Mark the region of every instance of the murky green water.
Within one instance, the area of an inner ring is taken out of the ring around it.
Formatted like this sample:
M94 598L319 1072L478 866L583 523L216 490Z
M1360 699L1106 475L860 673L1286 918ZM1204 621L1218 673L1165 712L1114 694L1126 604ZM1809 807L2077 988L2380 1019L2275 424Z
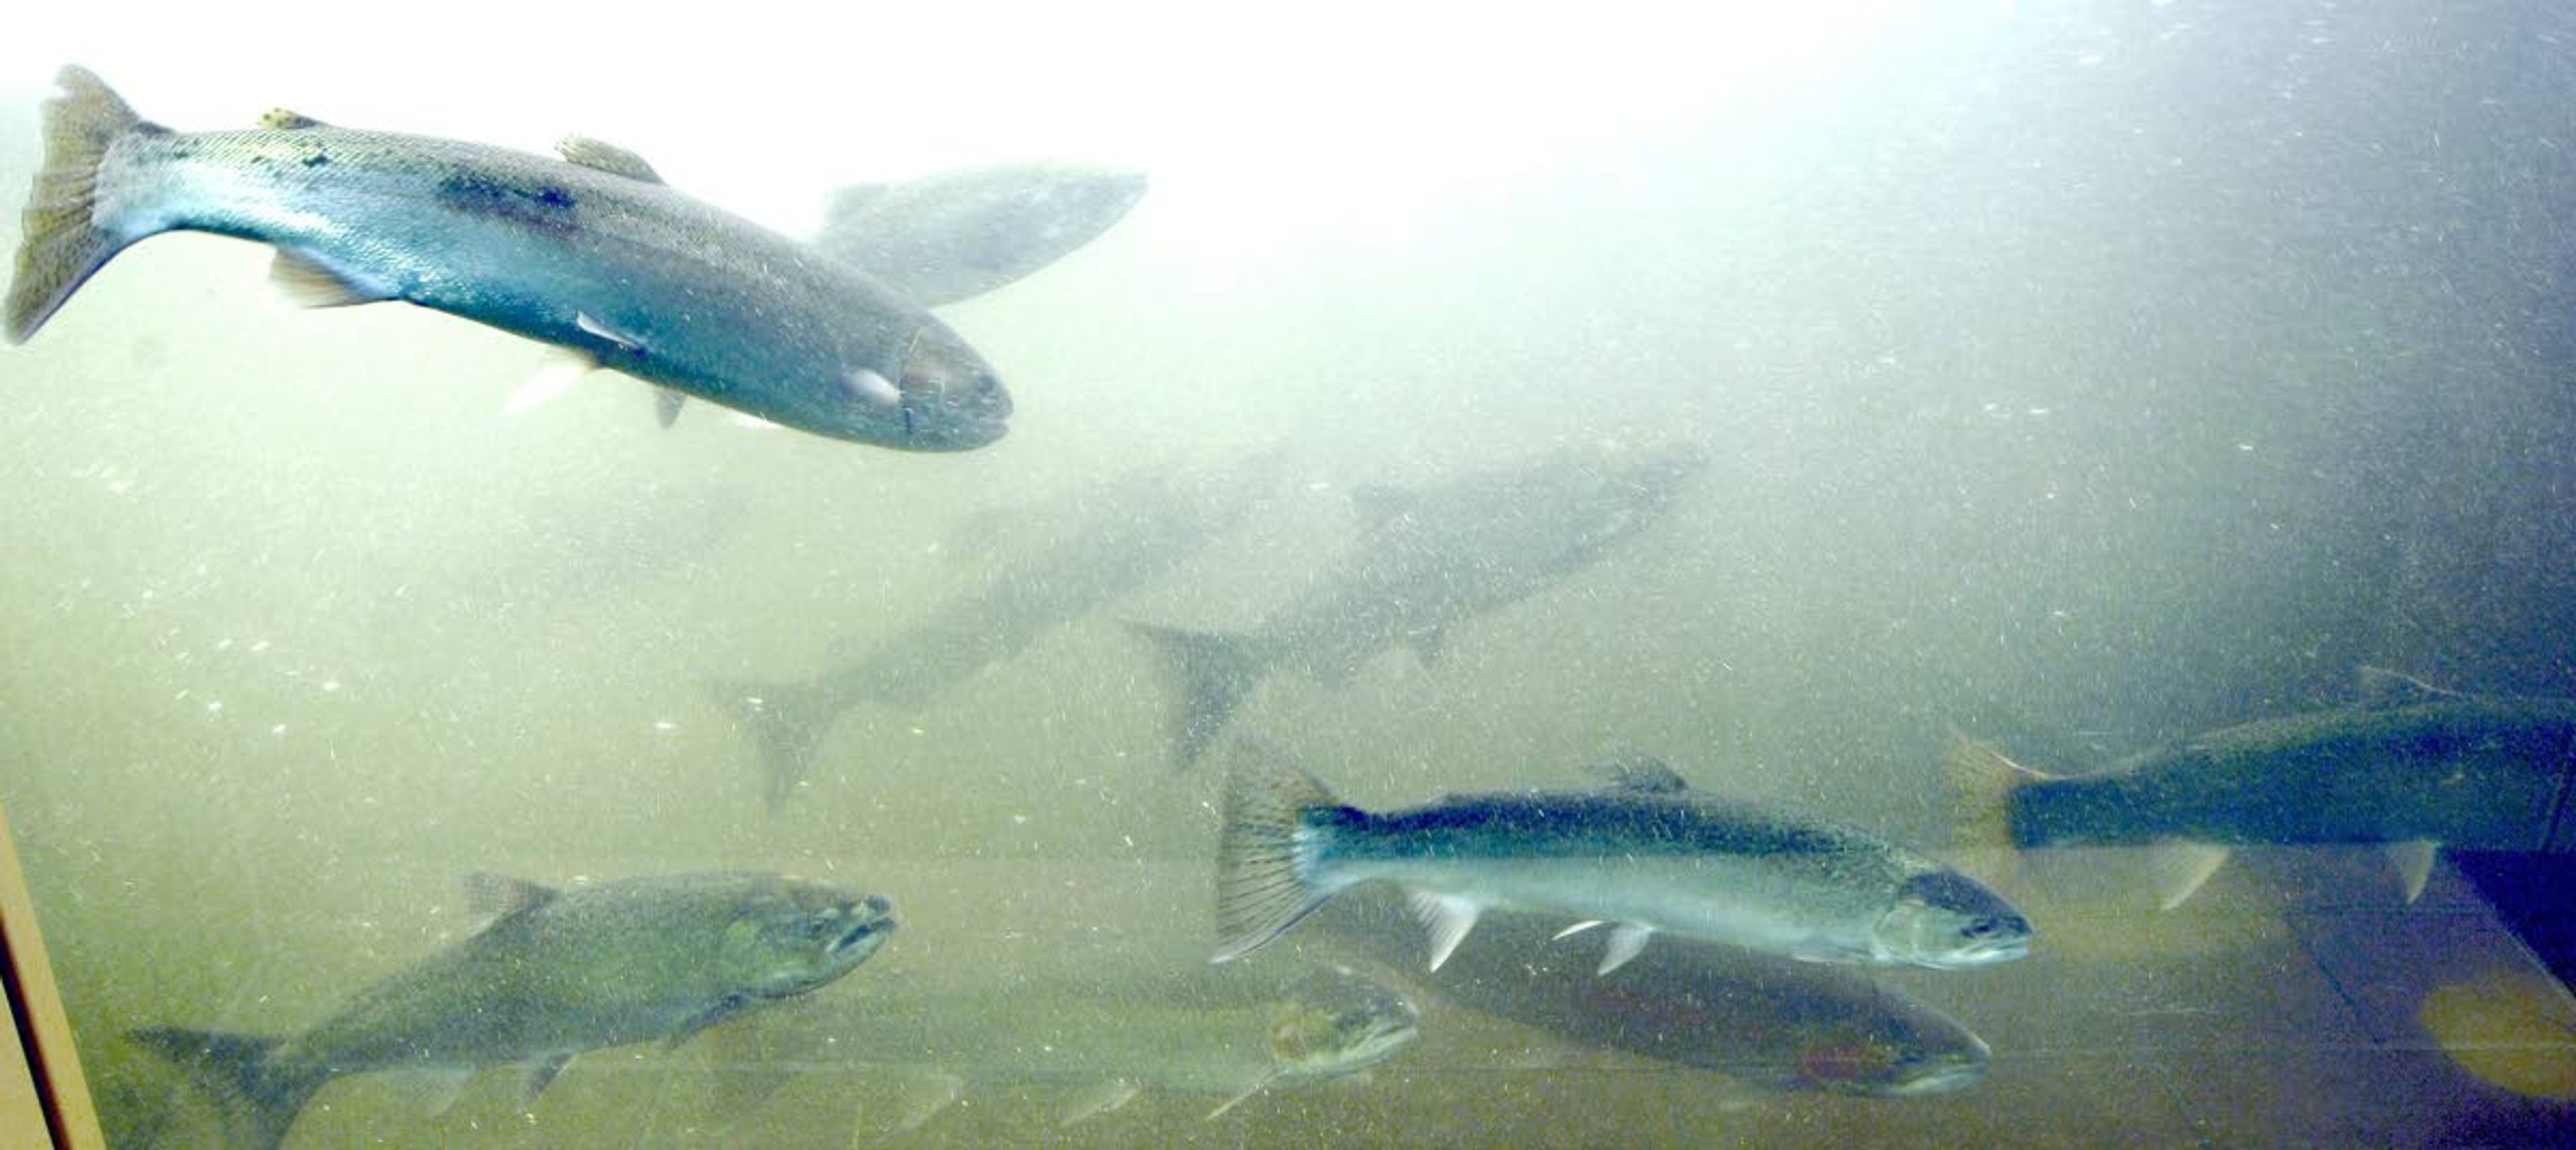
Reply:
M1009 438L968 455L917 456L734 425L702 404L661 432L644 387L603 372L551 406L505 418L503 398L544 360L534 345L401 305L297 313L265 303L259 250L201 236L156 237L119 257L32 342L0 356L0 782L95 1089L120 1145L210 1145L215 1113L183 1077L118 1036L143 1025L288 1032L474 928L459 879L484 870L550 881L718 869L782 870L890 896L902 930L846 980L689 1041L588 1054L528 1108L496 1071L440 1109L392 1075L327 1087L289 1145L1952 1145L2553 1144L2576 1113L2463 1070L2419 1016L2437 989L2537 967L2447 862L2412 905L2376 852L2354 846L2257 848L2161 915L2134 851L2053 851L1992 875L2038 932L2025 962L1884 976L1991 1044L1984 1082L1911 1100L1770 1092L1466 1010L1386 965L1423 1009L1420 1041L1361 1078L1283 1087L1208 1121L1224 1095L1171 1075L1155 1042L1104 1045L1099 1078L1148 1083L1132 1103L1059 1126L1096 1087L996 1038L987 1069L918 1125L926 1044L833 1042L883 1008L991 1035L1017 1020L1236 1017L1309 958L1352 956L1320 935L1214 969L1209 886L1222 764L1169 768L1170 683L1125 622L1245 629L1368 555L1356 490L1513 471L1560 452L1689 442L1708 462L1652 528L1516 601L1452 625L1431 662L1390 649L1340 683L1283 670L1254 690L1235 719L1373 810L1467 789L1574 786L1607 754L1660 754L1702 787L1789 806L1939 852L1952 838L1942 767L1952 725L2065 771L2263 716L2349 705L2355 668L2385 665L2464 692L2573 697L2569 436L2576 431L2571 18L2551 5L2171 5L1856 15L1778 59L1644 12L1539 36L1435 20L1291 39L1312 61L1291 71L1191 18L1168 44L1057 29L1062 53L996 47L984 97L943 120L915 51L857 97L801 45L789 62L621 29L658 79L577 55L560 114L538 92L500 110L321 62L207 79L75 39L5 58L0 190L26 187L49 68L75 55L174 126L229 125L278 100L333 121L542 145L563 127L619 133L679 186L799 229L831 184L1024 154L1110 150L1157 181L1130 219L1057 267L941 314L994 363L1019 402ZM1240 523L919 704L850 706L789 802L769 815L742 703L708 683L813 677L881 648L1061 530L1006 525L1146 465L1209 468L1280 447L1285 474ZM2543 1083L2576 1056L2576 1010L2561 991L2514 1007L2540 1028L2482 1035L2534 1050ZM909 14L906 33L964 46L993 28ZM740 91L761 73L787 88L744 128ZM1344 91L1305 110L1276 94L1340 76ZM922 106L881 126L885 90Z

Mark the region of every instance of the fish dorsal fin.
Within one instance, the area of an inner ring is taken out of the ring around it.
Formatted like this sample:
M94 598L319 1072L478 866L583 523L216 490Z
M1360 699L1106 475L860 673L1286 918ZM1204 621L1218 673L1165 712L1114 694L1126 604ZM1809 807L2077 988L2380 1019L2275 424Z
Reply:
M532 881L485 872L467 875L465 886L469 912L487 916L497 922L547 904L560 896L559 890Z
M558 153L569 163L646 182L660 184L665 182L655 169L638 154L628 149L593 138L571 134L558 143Z
M1688 791L1691 787L1667 763L1653 756L1625 756L1595 764L1589 771L1603 779L1606 788L1613 791L1638 794L1675 794Z
M272 108L261 115L257 127L266 130L297 130L330 127L325 122L285 108Z
M884 197L890 186L882 183L867 183L846 186L835 190L828 197L825 209L825 226L827 230L844 224L865 212Z
M1364 530L1376 531L1411 513L1420 503L1420 495L1410 490L1390 485L1373 484L1353 488L1348 499Z
M2456 697L2459 693L2434 686L2418 678L2390 669L2371 666L2361 666L2355 670L2355 691L2359 705L2367 709L2388 709L2425 704L2446 697Z

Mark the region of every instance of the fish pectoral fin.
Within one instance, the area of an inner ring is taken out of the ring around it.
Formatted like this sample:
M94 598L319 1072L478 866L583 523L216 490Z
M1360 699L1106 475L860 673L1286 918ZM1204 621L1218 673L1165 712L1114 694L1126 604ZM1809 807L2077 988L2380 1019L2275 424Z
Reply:
M1612 930L1595 976L1608 975L1633 959L1640 953L1654 932L1651 927L1635 923L1621 923Z
M271 266L270 281L282 298L296 306L306 308L329 308L376 303L398 298L396 293L355 280L305 254L282 248L276 250Z
M2149 867L2151 879L2159 895L2161 910L2171 911L2188 901L2229 858L2233 850L2226 845L2191 841L2173 841L2151 848Z
M1483 906L1471 899L1421 888L1409 888L1406 895L1415 915L1427 930L1429 938L1428 970L1436 971L1444 964L1474 926Z
M325 122L285 108L273 108L262 114L257 124L259 129L276 131L295 130L329 127Z
M556 1078L571 1059L572 1054L564 1053L546 1056L527 1065L521 1084L521 1100L523 1106L532 1105Z
M651 165L634 151L593 138L571 134L558 143L558 152L566 162L646 182L661 184L665 182Z
M559 354L550 355L545 363L505 399L503 410L504 415L514 415L552 401L565 393L584 376L597 367L597 360L585 353L573 352L568 349L558 349Z
M644 353L644 344L640 339L615 329L585 312L576 312L575 325L580 331L607 342L628 353L640 355Z
M1274 1067L1263 1072L1257 1079L1244 1089L1213 1109L1205 1116L1205 1120L1215 1120L1245 1101L1265 1091L1278 1076L1278 1069Z
M1059 1127L1069 1127L1093 1117L1120 1109L1142 1093L1142 1084L1128 1079L1113 1079L1090 1088L1077 1095L1059 1115Z
M670 388L656 388L656 414L659 426L666 430L673 426L687 399L686 394Z
M752 1001L748 995L737 993L725 995L709 1008L683 1022L663 1042L664 1049L675 1048L705 1029L741 1013L751 1005Z
M2436 840L2413 840L2386 844L2386 849L2397 870L2406 903L2412 904L2419 900L2428 882L2440 845Z
M1576 922L1558 931L1551 937L1551 941L1558 941L1597 927L1605 925L1604 920L1595 919Z

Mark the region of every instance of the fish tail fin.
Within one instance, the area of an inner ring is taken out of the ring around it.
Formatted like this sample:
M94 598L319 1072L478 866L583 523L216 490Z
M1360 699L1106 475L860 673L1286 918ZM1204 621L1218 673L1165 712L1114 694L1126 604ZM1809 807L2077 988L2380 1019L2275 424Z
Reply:
M1254 637L1130 622L1127 628L1151 642L1183 692L1182 706L1175 716L1172 737L1177 769L1187 770L1201 758L1244 699L1267 673L1273 656Z
M1992 746L1953 727L1949 731L1951 747L1944 766L1950 795L1954 845L1965 851L2017 858L2010 825L2014 794L2023 787L2050 776L2017 763Z
M1320 872L1320 860L1334 827L1363 818L1360 812L1341 803L1324 785L1257 744L1238 757L1228 776L1218 848L1217 901L1219 948L1212 961L1225 962L1257 950L1318 907L1333 891Z
M770 815L777 816L804 780L838 712L818 704L806 684L767 682L752 680L722 680L708 683L709 696L738 713L742 726L754 736L765 804Z
M118 251L141 236L123 234L101 227L95 213L101 166L111 145L128 135L168 131L143 120L97 76L78 66L67 66L56 79L64 93L46 103L43 115L44 161L34 181L22 219L22 239L6 304L6 334L11 343L25 343L88 278Z
M303 1107L331 1076L324 1070L299 1072L277 1068L269 1057L282 1040L274 1036L232 1034L156 1026L131 1032L129 1038L186 1071L217 1103L229 1123L242 1133L244 1146L272 1150L280 1144Z

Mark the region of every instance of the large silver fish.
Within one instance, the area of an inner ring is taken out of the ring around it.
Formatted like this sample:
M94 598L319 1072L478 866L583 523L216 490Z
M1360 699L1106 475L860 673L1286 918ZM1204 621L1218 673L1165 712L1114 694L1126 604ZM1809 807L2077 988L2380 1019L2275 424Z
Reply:
M1962 840L1971 846L2024 849L2063 846L2134 845L2155 847L2154 878L2167 910L2184 902L2225 862L2236 844L2386 844L2410 902L2422 892L2439 845L2524 851L2576 849L2567 779L2576 755L2576 700L2464 695L2373 667L2361 671L2357 705L2274 717L2198 734L2130 756L2096 773L2064 778L2016 764L1994 748L1961 737L1949 763Z
M1452 795L1422 806L1379 814L1343 804L1312 777L1257 749L1239 756L1226 793L1216 878L1221 962L1253 952L1344 889L1373 880L1402 884L1431 935L1430 968L1438 970L1487 907L1553 912L1582 921L1564 932L1615 923L1597 973L1608 974L1636 956L1654 932L1667 932L1815 961L1964 969L2022 957L2028 951L2030 924L2008 901L1957 871L1851 828L1733 801L1691 789L1658 762L1630 764L1603 790Z
M1949 1014L1849 967L1801 962L1729 946L1682 939L1664 939L1609 976L1596 975L1591 957L1555 938L1557 923L1537 915L1494 910L1482 917L1475 945L1463 946L1441 969L1414 978L1442 998L1589 1046L1621 1050L1711 1070L1771 1089L1894 1098L1922 1097L1962 1089L1982 1081L1990 1055L1988 1045ZM1316 915L1315 927L1385 963L1409 963L1418 951L1418 930L1399 897L1365 889L1335 901Z
M1132 623L1131 628L1154 644L1183 694L1172 728L1177 765L1191 766L1215 740L1245 697L1275 668L1292 667L1329 683L1342 681L1379 652L1406 646L1427 663L1439 657L1448 627L1521 600L1592 565L1663 518L1706 458L1695 446L1676 444L1636 452L1567 451L1516 469L1473 476L1424 490L1365 488L1354 495L1363 523L1361 544L1323 581L1273 612L1248 632L1210 632Z
M529 1066L528 1095L534 1098L572 1056L583 1051L655 1039L674 1042L743 1011L814 990L850 972L874 953L896 927L887 900L766 874L722 873L629 879L565 891L484 875L475 886L476 901L502 914L481 931L372 986L309 1030L282 1037L157 1028L135 1032L134 1039L198 1075L230 1112L246 1145L275 1147L313 1094L340 1076L386 1070L466 1071L509 1064Z
M721 702L742 708L742 724L757 740L764 794L772 814L778 812L806 777L816 752L843 714L865 702L917 709L972 675L1025 649L1039 638L1107 602L1169 572L1245 519L1283 473L1281 453L1269 451L1207 467L1148 466L1031 509L999 537L1003 552L967 589L862 655L813 677L795 681L724 681L711 688Z
M128 244L167 230L205 231L274 245L278 283L315 307L403 300L544 342L664 388L666 418L682 392L818 435L912 450L969 450L1003 435L1011 401L985 361L941 321L852 266L672 190L634 153L587 139L566 140L561 161L455 140L335 128L295 113L271 112L259 129L182 134L143 120L91 72L69 66L45 112L46 160L34 183L5 314L8 339L24 343L97 270Z

